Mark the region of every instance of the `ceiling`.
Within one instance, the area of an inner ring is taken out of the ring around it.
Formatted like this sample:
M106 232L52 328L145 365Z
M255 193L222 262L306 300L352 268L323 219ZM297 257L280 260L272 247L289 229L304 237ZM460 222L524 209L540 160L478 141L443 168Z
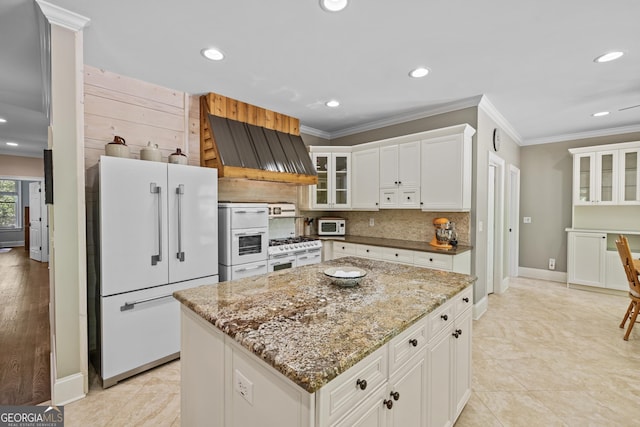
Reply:
M352 133L364 128L474 103L484 94L510 124L510 134L523 145L640 130L640 107L625 109L640 104L640 2L629 0L610 2L577 0L522 2L507 0L400 0L392 3L378 0L354 0L340 13L324 12L316 0L252 0L238 1L206 0L156 0L151 8L148 2L125 0L96 1L74 0L48 0L55 4L92 20L84 32L85 64L193 94L214 92L299 118L305 131L330 138ZM0 38L14 42L22 38L8 32L7 4L24 7L31 0L4 0L0 12ZM216 46L225 52L226 58L219 62L208 61L199 54L202 48ZM626 53L620 60L602 64L592 62L596 56L616 49ZM408 77L408 72L417 66L428 66L431 74L421 80ZM323 104L334 97L343 105L332 110ZM34 88L11 84L15 96ZM590 115L600 111L611 111L608 116L595 118ZM19 81L28 77L17 71L13 74ZM12 30L26 30L32 20ZM34 53L28 48L14 48L22 53ZM2 81L3 102L6 81Z

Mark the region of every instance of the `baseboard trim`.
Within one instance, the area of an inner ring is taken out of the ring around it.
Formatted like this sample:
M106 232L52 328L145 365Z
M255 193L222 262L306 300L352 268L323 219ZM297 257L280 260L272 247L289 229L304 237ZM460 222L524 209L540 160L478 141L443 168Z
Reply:
M24 245L24 241L4 241L0 243L0 247L12 247L10 248L19 247L23 247Z
M56 379L53 386L52 401L55 405L65 405L85 397L84 386L84 376L82 373L78 373L62 378Z
M594 286L582 285L578 284L568 283L567 286L568 288L573 289L586 291L593 292L608 294L609 295L626 296L630 293L627 291L605 288Z
M473 309L473 319L476 320L480 319L481 316L487 311L488 307L488 297L485 295L481 300L474 304Z
M500 294L501 294L507 291L509 287L509 277L505 277L501 282L499 286L500 286L500 288L497 293Z
M523 267L519 267L518 272L519 277L531 278L535 279L546 280L564 283L567 283L567 273L565 272L549 271L549 270L529 268Z

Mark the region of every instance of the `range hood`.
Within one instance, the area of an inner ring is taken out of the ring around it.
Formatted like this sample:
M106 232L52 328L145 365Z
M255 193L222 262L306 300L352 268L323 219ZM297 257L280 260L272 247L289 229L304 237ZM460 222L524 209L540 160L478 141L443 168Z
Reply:
M306 147L297 130L298 120L214 94L201 96L201 165L217 168L219 177L242 178L265 181L299 184L317 184L317 174ZM293 129L294 133L290 133L291 123L294 123ZM262 120L265 126L260 126ZM274 129L279 126L282 130Z

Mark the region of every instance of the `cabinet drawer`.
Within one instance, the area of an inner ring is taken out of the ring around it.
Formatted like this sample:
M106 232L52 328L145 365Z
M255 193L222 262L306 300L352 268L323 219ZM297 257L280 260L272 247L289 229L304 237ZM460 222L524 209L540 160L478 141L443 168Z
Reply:
M420 203L419 190L414 188L415 189L411 189L401 190L398 199L398 207L405 208L420 208Z
M374 392L381 385L387 381L388 375L388 353L387 346L383 346L320 389L318 396L319 409L321 413L321 419L334 421L355 407Z
M393 376L398 369L407 361L412 357L424 349L428 341L428 315L415 324L391 340L389 344L389 376Z
M374 259L382 259L382 248L374 246L364 245L357 245L356 250L356 255L363 258Z
M440 270L453 271L453 256L449 255L425 252L416 252L414 256L414 263L417 265Z
M333 242L333 259L337 258L356 255L356 247L357 245L349 243L341 242Z
M398 193L397 189L391 189L387 190L380 190L380 198L379 202L381 208L393 207L397 207L398 201Z
M399 249L387 248L382 248L382 259L394 262L402 263L407 264L413 264L414 259L414 255L413 251Z
M447 301L447 302L433 312L431 314L429 320L429 336L430 338L434 337L441 331L445 328L453 324L454 320L454 305L451 301Z
M472 307L473 303L473 286L469 286L469 287L454 297L455 310L455 314L456 318L458 317L468 309Z

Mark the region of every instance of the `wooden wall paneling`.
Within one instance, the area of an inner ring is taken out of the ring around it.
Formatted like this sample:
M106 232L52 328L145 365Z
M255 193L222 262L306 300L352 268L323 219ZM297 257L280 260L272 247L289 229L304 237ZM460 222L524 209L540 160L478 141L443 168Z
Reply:
M184 131L184 124L182 114L178 115L152 109L138 105L130 104L85 93L84 102L86 112L97 114L112 118L145 124L165 129L180 131ZM126 135L122 136L126 139Z
M227 118L238 121L238 116L237 105L238 101L234 99L230 98L226 98L227 107L226 116Z
M248 106L247 104L243 102L237 101L236 105L237 113L237 120L244 123L247 123L247 112Z
M134 95L145 99L155 101L182 109L184 108L184 103L183 92L177 91L114 73L96 68L88 65L84 65L84 84L95 86L106 89L112 92L120 92L126 94Z
M289 125L289 131L288 133L295 135L300 135L300 124L299 119L291 117L290 116Z
M141 97L134 94L119 92L88 84L85 84L84 89L84 96L91 95L98 97L120 102L127 104L148 108L152 110L160 111L179 116L183 114L185 110L184 106L179 107Z
M264 128L265 126L268 130L269 129L275 130L275 117L276 113L270 110L265 110L265 123Z
M91 113L85 111L85 138L89 139L100 140L105 144L112 141L114 135L119 135L125 138L128 144L138 141L139 145L145 144L149 141L156 143L161 147L170 148L174 148L182 146L183 131L179 131L164 129L142 123L138 123L119 119L115 119Z
M258 107L255 106L250 104L247 104L247 123L254 125L257 125L258 120L257 117L258 111Z
M215 94L214 95L214 102L213 109L210 109L210 113L216 115L220 117L226 117L227 112L226 110L227 106L226 102L226 98L221 95Z
M219 200L238 202L253 202L257 201L272 202L287 202L296 203L297 199L297 187L292 184L257 181L235 178L227 178L219 181Z

